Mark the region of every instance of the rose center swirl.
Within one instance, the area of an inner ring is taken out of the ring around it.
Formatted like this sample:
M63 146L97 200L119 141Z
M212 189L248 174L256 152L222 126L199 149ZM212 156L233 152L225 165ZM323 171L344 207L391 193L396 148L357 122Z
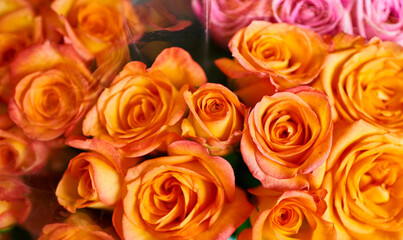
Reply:
M154 178L152 182L143 187L140 191L139 197L140 203L139 210L143 218L148 224L152 225L154 230L162 232L181 229L185 223L187 223L193 219L205 215L214 214L209 212L207 207L211 199L215 198L216 187L211 183L197 177L173 171L169 171L160 174ZM208 196L204 194L209 193Z

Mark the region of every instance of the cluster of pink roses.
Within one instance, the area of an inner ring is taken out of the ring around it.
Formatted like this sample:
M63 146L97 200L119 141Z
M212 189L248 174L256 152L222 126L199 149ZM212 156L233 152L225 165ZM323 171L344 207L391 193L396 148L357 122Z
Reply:
M233 25L217 24L229 31L211 28L212 32L234 35L227 45L233 57L216 59L215 64L228 78L230 89L222 84L209 83L204 70L184 49L176 47L167 48L160 52L150 67L139 61L129 61L127 45L147 31L155 29L174 31L190 26L191 21L176 19L162 0L133 7L129 1L96 0L48 1L6 0L5 10L0 12L0 40L0 95L3 101L0 119L0 230L24 223L34 206L29 199L29 189L18 176L40 173L54 156L53 149L67 146L81 151L70 159L55 189L56 201L70 213L61 221L48 222L38 235L40 240L73 238L104 239L228 239L242 223L250 219L251 226L240 233L237 239L367 239L401 239L403 235L403 88L403 47L397 43L374 38L369 41L340 32L345 15L337 12L355 12L363 3L359 1L317 1L236 1L232 4L221 1L211 1L211 26L220 19ZM224 157L233 152L240 154L251 175L262 184L258 187L245 190L236 185L237 173ZM86 212L86 207L111 213L111 224L106 226ZM240 18L251 13L264 20L281 19L282 23ZM238 16L239 22L224 18L216 8L231 12L231 17ZM192 1L195 8L209 5L198 1ZM315 7L328 11L326 16L319 15ZM4 23L10 19L16 23L12 28ZM265 6L269 8L270 18L266 18ZM299 26L312 21L309 28ZM355 24L366 24L360 18ZM181 0L170 0L180 5ZM162 25L160 16L167 20Z
M266 20L271 22L286 23L292 24L310 29L320 34L334 34L341 31L349 34L360 35L367 39L377 36L383 40L390 40L402 44L403 42L403 27L402 23L403 5L402 1L378 0L265 0L213 0L209 1L203 0L192 0L192 5L195 12L203 22L203 13L209 10L205 9L207 5L210 12L210 19L209 26L214 39L221 45L225 46L233 35L240 29L246 26L254 20Z

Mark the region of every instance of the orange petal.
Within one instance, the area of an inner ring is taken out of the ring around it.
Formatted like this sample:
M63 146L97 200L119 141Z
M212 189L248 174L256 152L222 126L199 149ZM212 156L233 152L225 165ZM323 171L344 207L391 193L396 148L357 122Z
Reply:
M151 68L149 68L153 71L158 70L162 71L178 90L184 85L188 84L194 87L197 87L208 81L207 78L203 70L200 65L193 60L189 53L180 48L174 47L172 48L164 49L157 57L154 62Z
M215 239L220 240L227 240L236 229L246 220L253 209L253 205L249 203L247 196L245 192L239 188L236 188L235 193L235 197L233 201L224 205L221 211L220 216L214 224L206 231L196 236L195 240Z

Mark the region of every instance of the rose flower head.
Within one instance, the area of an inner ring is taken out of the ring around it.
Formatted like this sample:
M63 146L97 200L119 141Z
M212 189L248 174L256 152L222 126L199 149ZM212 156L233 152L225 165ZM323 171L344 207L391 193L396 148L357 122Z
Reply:
M129 170L126 177L123 189L123 204L116 207L113 218L115 229L122 239L228 239L238 226L246 220L252 210L252 206L248 201L245 192L235 187L235 176L230 164L223 158L209 155L208 150L196 142L183 140L172 143L169 147L169 155L145 161Z
M45 143L27 138L20 129L15 127L7 130L0 129L0 175L16 175L29 174L34 173L38 171L46 164L49 150Z
M240 240L250 240L273 239L285 240L300 239L312 240L329 239L336 239L336 232L332 223L324 220L322 216L327 208L324 198L327 194L326 190L321 189L314 191L287 191L282 194L265 190L260 187L249 190L253 194L257 196L257 205L250 217L252 225L252 229L245 229L238 238Z
M0 217L0 229L5 229L12 226L16 224L22 224L28 217L31 211L31 203L27 197L29 193L29 188L19 179L15 177L11 176L6 176L0 175L0 210L1 208Z
M135 40L141 37L143 31L143 27L139 22L138 18L134 11L130 1L126 0L54 0L51 6L54 11L59 15L62 20L63 29L60 29L66 38L66 42L70 42L81 56L86 59L91 59L111 50L116 45L120 46L127 45L131 36ZM127 23L129 29L124 28ZM125 32L130 30L130 34Z
M115 234L113 230L108 228L103 229L102 227L95 222L92 216L83 212L78 212L71 215L62 223L53 223L45 225L42 229L42 232L38 240L63 240L68 239L75 240L86 239L109 240L116 240Z
M340 41L345 47L330 54L325 66L320 76L325 92L329 96L329 100L335 112L335 120L344 120L352 122L362 119L375 125L389 129L394 131L403 129L403 47L396 43L388 41L383 42L375 38L368 43L357 44L357 38L345 37ZM348 41L352 41L349 48Z
M56 196L60 204L69 211L74 213L77 208L91 207L94 208L112 208L121 198L121 188L123 177L120 167L120 159L116 150L109 143L96 139L83 140L77 139L68 139L67 144L74 147L91 151L84 152L71 159L68 166L63 175L56 189Z
M275 21L293 24L312 30L317 33L322 35L329 34L334 34L343 31L351 32L352 29L351 20L349 21L347 9L344 8L343 4L343 0L315 0L317 1L309 0L272 0L272 10Z
M147 69L145 64L141 62L129 62L114 80L111 85L102 92L96 104L88 113L83 123L83 134L107 141L119 150L119 153L127 157L134 157L143 156L157 149L163 151L170 142L180 138L180 122L186 110L186 104L183 97L183 92L190 87L204 83L206 79L204 72L198 64L192 60L189 54L181 48L171 48L163 51L157 58L151 68ZM195 73L203 73L196 76Z
M350 15L352 19L355 34L360 35L367 39L370 39L374 37L378 37L383 40L388 40L393 41L399 44L403 44L403 27L402 23L403 15L403 5L401 1L396 1L374 0L369 1L361 0L357 0L353 1L346 1L350 6L351 10Z
M334 128L340 130L334 137L335 143L328 160L328 170L322 187L330 190L327 200L329 206L326 218L334 222L339 239L402 239L403 233L403 164L402 160L403 148L402 135L397 135L360 120L352 124L343 122L336 124Z
M74 52L72 48L66 45L55 46L46 41L44 44L36 45L30 47L19 53L11 66L11 79L15 88L10 98L8 109L11 119L21 128L28 137L43 141L52 140L64 135L69 135L76 125L83 118L89 103L91 94L89 89L89 85L92 80L91 74L84 64Z
M209 12L209 19L208 26L213 40L221 46L226 47L232 36L240 29L247 26L254 20L271 20L272 16L270 1L264 0L241 0L243 1L235 0L191 0L192 7L196 15L203 24L205 24L206 12ZM209 6L209 10L205 8Z
M322 40L321 36L310 30L300 27L283 23L273 23L262 21L254 21L246 27L238 31L229 42L229 48L234 58L246 69L262 77L270 78L271 82L280 90L312 82L322 69L328 53L328 45Z
M314 188L319 187L323 179L325 167L325 162L329 154L332 144L332 134L333 126L330 106L326 96L317 90L307 86L303 86L276 93L271 96L266 96L252 109L248 118L247 127L242 137L241 144L241 152L245 162L253 176L259 180L265 188L280 191L293 189Z
M248 109L239 101L236 95L227 88L220 84L206 83L199 88L193 94L189 91L184 93L185 100L190 110L189 116L182 121L182 136L193 139L208 148L213 155L224 155L228 153L232 147L239 143L241 138Z

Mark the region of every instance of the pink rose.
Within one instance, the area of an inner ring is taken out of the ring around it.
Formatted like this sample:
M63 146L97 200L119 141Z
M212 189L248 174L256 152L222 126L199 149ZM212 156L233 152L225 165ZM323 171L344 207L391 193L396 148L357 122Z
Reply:
M403 45L403 23L402 19L403 15L403 1L377 0L356 0L354 3L351 14L355 24L354 27L358 29L358 34L368 39L377 36L383 40L391 40Z
M343 27L350 28L351 22L347 19L344 21L345 10L340 0L273 0L272 7L273 15L276 21L298 25L309 29L321 34L334 34L342 30L347 30Z
M206 3L210 3L209 28L213 38L216 42L222 46L226 46L232 36L240 29L247 26L254 20L270 20L272 15L270 8L270 0L212 0L207 2L204 0L192 0L192 6L196 14L201 21L205 22L205 12Z

